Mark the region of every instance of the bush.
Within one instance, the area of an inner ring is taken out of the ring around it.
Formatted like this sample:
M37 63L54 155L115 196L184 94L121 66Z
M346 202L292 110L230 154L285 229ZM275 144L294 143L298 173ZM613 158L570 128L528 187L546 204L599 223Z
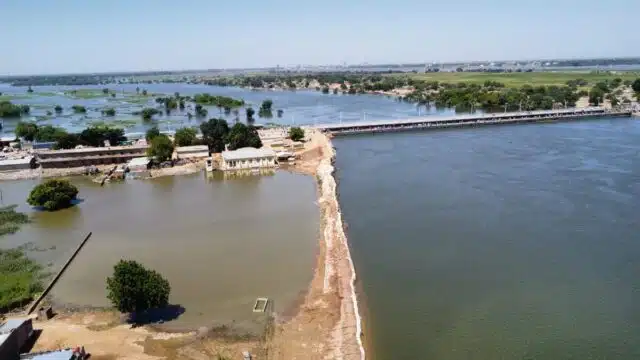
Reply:
M68 134L63 128L55 127L51 125L45 125L38 128L36 134L35 139L40 142L55 142L59 140L59 139L64 136Z
M197 133L195 129L191 128L181 128L176 131L175 136L175 142L176 146L188 146L193 145L196 141L196 137Z
M303 129L299 127L291 127L289 131L289 138L294 141L299 141L305 138L305 133Z
M171 140L166 135L160 134L162 135L155 136L151 141L149 149L147 151L147 155L150 157L154 157L158 162L162 162L171 159L174 150L174 146Z
M108 116L115 116L116 112L117 111L113 108L105 108L102 112L103 115Z
M72 108L75 113L86 113L87 111L87 110L84 106L78 105L73 105Z
M165 307L168 305L168 300L171 288L169 282L158 273L156 271L147 269L135 261L129 260L120 260L114 267L114 272L112 277L107 278L107 297L118 311L125 313L133 313L145 311L149 309Z
M145 138L147 142L149 142L154 138L160 135L161 134L158 127L156 126L154 126L152 127L146 131Z
M67 133L58 138L55 147L55 149L73 149L80 144L79 138L77 134L73 134Z
M105 125L97 125L84 129L79 135L79 140L81 144L96 147L103 147L106 141L108 140L110 145L113 146L117 145L126 140L123 129Z
M0 249L0 311L4 311L23 304L32 299L34 295L42 291L43 287L41 281L43 277L42 268L38 263L26 257L22 251L17 249Z
M33 141L38 133L38 127L35 123L25 122L19 122L15 128L15 132L16 136L20 137L27 141Z
M22 115L22 110L21 106L15 105L8 101L0 101L0 118L4 118L19 117Z
M78 189L67 180L50 179L36 186L31 192L27 200L28 204L41 207L48 211L53 211L66 208L71 207L78 194Z
M154 108L146 108L142 110L141 115L143 119L143 120L147 121L151 120L153 116L159 113L159 110L158 110Z

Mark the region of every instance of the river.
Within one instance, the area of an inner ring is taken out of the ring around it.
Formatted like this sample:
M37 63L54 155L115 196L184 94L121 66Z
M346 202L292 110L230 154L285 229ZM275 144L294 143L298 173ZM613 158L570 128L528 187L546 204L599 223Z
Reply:
M159 272L169 280L172 288L170 303L183 312L178 318L165 325L173 329L189 329L209 325L233 324L244 331L259 333L263 319L254 315L252 309L257 297L270 297L279 313L290 313L306 290L312 278L318 241L319 211L316 202L315 180L311 177L280 171L272 176L253 176L234 180L208 179L202 173L198 174L108 184L103 187L81 178L72 180L78 186L81 203L72 208L52 213L35 212L24 203L28 193L37 181L1 182L0 186L5 204L15 203L33 216L33 222L14 235L3 238L3 246L11 247L31 243L29 255L44 263L52 264L51 270L56 270L88 232L94 232L92 237L52 291L56 303L80 306L110 306L106 296L105 279L112 274L114 264L121 259L133 259Z
M482 128L335 138L340 198L360 285L366 297L369 353L373 359L625 359L637 359L640 355L640 222L637 217L640 212L640 124L634 119L604 119L595 121Z

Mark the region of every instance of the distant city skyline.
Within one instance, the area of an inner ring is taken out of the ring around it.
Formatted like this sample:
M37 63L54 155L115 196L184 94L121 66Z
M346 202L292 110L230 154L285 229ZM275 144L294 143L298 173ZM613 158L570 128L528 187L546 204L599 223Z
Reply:
M48 1L26 0L3 0L0 4L0 13L8 14L0 24L0 32L8 38L7 54L0 58L0 75L22 75L76 73L92 73L254 68L298 66L329 66L371 64L413 64L485 61L524 61L556 59L629 57L640 56L632 47L638 39L631 27L640 8L640 2L625 0L611 0L605 3L595 0L541 0L534 3L494 0L489 4L466 0L443 2L408 0L362 0L313 2L288 0L223 2L192 0L180 2L165 0L94 0L90 1L70 0Z

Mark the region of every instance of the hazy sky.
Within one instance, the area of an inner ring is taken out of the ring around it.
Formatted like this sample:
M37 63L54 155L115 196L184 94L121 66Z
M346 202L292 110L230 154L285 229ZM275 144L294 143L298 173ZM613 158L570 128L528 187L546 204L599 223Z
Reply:
M640 0L440 0L234 0L0 0L0 30L5 44L0 55L0 74L16 75L21 74L99 72L133 70L166 70L247 67L305 64L371 63L593 57L640 55L636 18L640 12Z

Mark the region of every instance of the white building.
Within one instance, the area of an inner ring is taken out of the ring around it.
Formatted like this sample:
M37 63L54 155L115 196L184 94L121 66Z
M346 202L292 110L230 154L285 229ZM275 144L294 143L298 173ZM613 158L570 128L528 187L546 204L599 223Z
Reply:
M272 149L263 147L263 148L258 149L250 147L246 147L231 151L222 151L221 156L222 160L220 165L220 169L225 171L232 170L252 169L276 167L277 165L276 153Z

